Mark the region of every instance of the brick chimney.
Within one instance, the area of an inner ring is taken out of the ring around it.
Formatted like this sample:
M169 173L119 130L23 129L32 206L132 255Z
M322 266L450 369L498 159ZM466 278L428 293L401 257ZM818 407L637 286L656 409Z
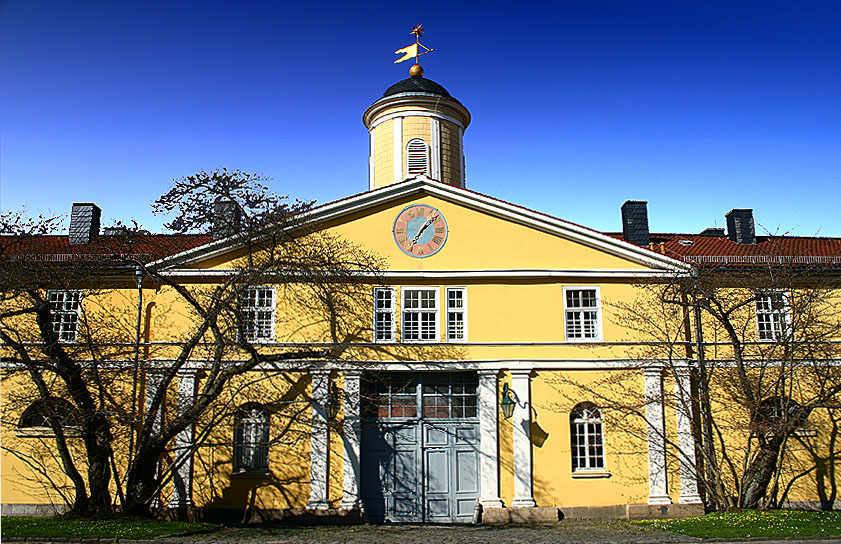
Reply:
M239 231L241 226L242 213L237 203L231 201L217 200L214 204L214 215L211 235L215 239L220 239L231 235Z
M734 209L726 214L727 232L728 239L739 244L756 244L755 228L752 209Z
M86 244L98 236L100 227L101 209L96 205L92 203L73 203L71 213L69 233L69 244Z
M628 200L621 206L623 233L624 240L637 245L647 247L650 242L647 209L647 202Z

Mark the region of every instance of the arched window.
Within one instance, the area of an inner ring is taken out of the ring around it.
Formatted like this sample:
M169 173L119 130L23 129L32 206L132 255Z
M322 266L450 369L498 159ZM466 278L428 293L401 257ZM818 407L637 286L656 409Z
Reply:
M754 424L757 431L765 433L792 432L799 434L806 429L806 420L802 417L799 404L785 396L774 396L765 399L760 402L754 418Z
M235 417L234 446L234 470L238 472L259 471L268 470L269 447L269 414L263 405L256 403L246 403L237 410Z
M429 172L429 149L427 144L422 139L416 138L410 140L407 144L406 153L407 177L423 174L428 176Z
M600 410L593 404L588 402L579 404L574 408L570 416L572 459L572 471L604 470L603 422Z
M19 436L53 436L53 430L51 425L52 421L58 422L65 430L75 431L67 434L77 434L78 429L81 425L81 418L78 411L69 401L58 397L36 400L24 411L20 418L16 431Z

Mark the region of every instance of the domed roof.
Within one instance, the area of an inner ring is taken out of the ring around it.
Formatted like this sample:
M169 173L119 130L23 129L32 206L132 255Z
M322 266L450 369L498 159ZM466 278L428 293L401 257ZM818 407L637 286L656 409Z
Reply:
M452 98L448 91L441 85L429 79L421 77L410 77L396 83L391 86L383 93L383 97L406 92L416 92L440 95L448 98Z

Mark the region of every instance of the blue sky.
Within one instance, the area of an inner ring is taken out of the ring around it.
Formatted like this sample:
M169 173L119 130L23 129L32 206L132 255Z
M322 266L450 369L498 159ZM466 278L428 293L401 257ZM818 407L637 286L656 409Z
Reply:
M266 174L276 192L325 202L366 190L368 141L360 115L389 85L406 77L409 63L394 65L392 51L412 43L411 26L422 22L427 31L422 41L436 51L422 58L427 77L441 83L472 112L473 122L465 134L467 188L601 230L621 230L619 206L627 199L648 199L650 229L661 232L698 232L707 226L725 226L724 214L734 207L752 207L761 229L803 235L841 236L841 1L744 2L693 1L419 2L176 2L4 0L0 5L0 208L67 215L73 201L95 201L103 210L103 222L135 219L148 229L161 232L164 218L151 215L149 203L168 189L171 179L220 166Z

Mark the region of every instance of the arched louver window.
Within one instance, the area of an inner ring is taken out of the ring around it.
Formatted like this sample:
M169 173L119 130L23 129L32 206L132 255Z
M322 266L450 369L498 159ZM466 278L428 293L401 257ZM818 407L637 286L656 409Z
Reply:
M422 139L416 138L411 140L407 144L407 177L423 174L428 176L429 172L429 149L427 144Z
M269 446L269 414L263 405L256 403L248 403L239 407L235 416L234 447L234 468L235 472L263 471L268 470Z
M579 404L573 409L570 419L571 429L572 471L604 470L603 422L600 410L593 404L588 402Z
M51 436L53 432L51 422L56 421L64 430L67 435L67 430L80 427L82 422L78 410L67 400L57 397L36 400L23 412L18 423L16 431L23 436Z

